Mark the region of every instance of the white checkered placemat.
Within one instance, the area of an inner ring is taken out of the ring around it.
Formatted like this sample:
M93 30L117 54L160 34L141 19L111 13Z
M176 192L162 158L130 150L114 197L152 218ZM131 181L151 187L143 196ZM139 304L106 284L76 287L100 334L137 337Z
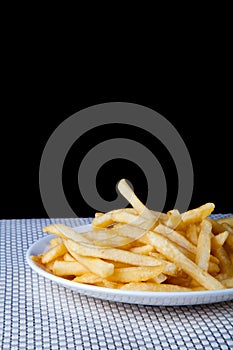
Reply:
M167 307L163 306L148 306L110 302L80 295L40 276L27 265L25 257L27 249L36 241L46 235L42 231L42 227L55 222L61 222L72 226L90 223L91 219L44 219L0 220L0 252L1 256L0 281L0 349L30 350L35 349L81 349L180 349L233 349L233 301L204 305Z

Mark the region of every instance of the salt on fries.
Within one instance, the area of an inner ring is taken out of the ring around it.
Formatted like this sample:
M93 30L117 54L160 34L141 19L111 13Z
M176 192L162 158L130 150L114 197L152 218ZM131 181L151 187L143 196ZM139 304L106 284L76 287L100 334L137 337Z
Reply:
M129 201L133 208L118 209L105 213L96 213L91 230L87 232L79 233L72 228L62 224L54 224L43 228L43 231L57 235L50 242L50 248L42 254L30 257L52 274L78 282L109 288L128 290L167 292L203 290L214 290L228 288L233 288L233 216L216 220L209 217L215 207L213 203L207 203L197 208L181 213L176 209L163 213L151 210L142 203L124 179L118 183L119 192Z

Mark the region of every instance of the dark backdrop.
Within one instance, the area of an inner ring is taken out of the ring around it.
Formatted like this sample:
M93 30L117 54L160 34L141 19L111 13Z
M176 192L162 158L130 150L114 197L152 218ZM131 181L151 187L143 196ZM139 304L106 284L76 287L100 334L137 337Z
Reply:
M226 213L233 212L232 168L232 148L233 142L231 121L232 117L232 77L229 52L227 48L213 38L212 46L187 44L182 52L177 47L159 61L156 53L146 51L144 61L135 60L136 53L126 57L121 56L119 60L106 56L102 60L95 51L92 56L82 57L67 50L66 60L57 55L59 48L55 53L44 46L36 47L30 42L30 49L19 40L14 41L16 55L6 55L6 63L3 70L5 75L3 86L0 140L1 158L0 187L0 218L27 218L47 216L40 197L38 174L41 156L47 140L58 125L67 118L76 112L92 105L107 102L120 101L140 104L153 109L169 120L181 135L190 153L194 169L194 189L190 208L209 202L215 202L215 213ZM147 185L143 172L130 162L116 161L105 165L98 174L97 185L100 195L110 200L115 198L115 182L122 177L128 177L134 185L135 191L144 202L147 195ZM86 205L79 193L76 174L80 154L90 147L89 139L84 137L70 151L64 164L63 181L67 199L79 216L90 216L94 214L93 209ZM177 190L177 180L174 167L169 156L157 141L139 133L140 143L149 142L156 157L161 161L168 184L168 197L165 210L171 209L175 201ZM118 127L114 129L110 127L91 134L93 144L99 142L107 136L126 137L130 130Z

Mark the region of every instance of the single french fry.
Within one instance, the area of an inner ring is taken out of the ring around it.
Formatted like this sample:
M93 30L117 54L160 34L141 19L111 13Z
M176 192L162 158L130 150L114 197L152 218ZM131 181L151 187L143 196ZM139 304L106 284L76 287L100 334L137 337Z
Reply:
M131 267L132 265L120 262L109 260L103 260L113 264L114 265L114 269L116 268Z
M51 261L45 264L44 265L47 271L52 272L53 270L53 268L54 262L57 260L53 261L55 260L51 260Z
M129 221L133 221L137 217L137 213L134 208L125 208L123 209L118 209L107 212L100 215L95 216L95 217L92 222L93 229L94 228L106 228L116 222L119 222L124 223L125 219L127 224Z
M209 261L208 269L208 273L212 275L212 276L216 276L219 272L220 274L220 269L219 265L213 262Z
M145 281L156 276L157 276L162 273L163 269L163 265L159 265L161 266L152 266L154 267L148 266L127 267L125 268L115 268L114 272L108 279L108 280L116 282L124 283L129 282L136 282Z
M110 225L114 223L113 215L113 211L111 211L106 213L105 213L99 216L95 216L95 217L92 221L92 227L95 228L106 228ZM122 209L117 209L119 210L113 210L117 212L119 211L122 211Z
M198 230L196 224L192 224L188 225L188 226L186 230L186 236L189 241L195 246L197 245L198 237Z
M135 210L141 215L148 219L152 219L155 218L155 215L142 203L125 180L126 179L123 179L119 181L118 185L118 189L124 198L125 197Z
M228 235L228 236L226 240L226 244L229 248L233 249L233 227L229 225L230 224L223 222L225 223L222 223L223 226L226 231L227 229Z
M141 215L136 215L132 213L127 212L122 210L123 211L115 211L112 215L113 221L116 222L133 225L133 226L137 226L141 228L146 230L150 230L154 227L158 220L156 219L158 218L153 218L147 219Z
M32 255L30 256L31 260L32 260L38 264L42 264L42 260L41 262L43 254L39 254L36 256Z
M55 261L52 268L53 273L58 276L67 276L72 275L76 276L88 272L88 269L83 266L83 265L76 261L68 261L70 262L56 260Z
M110 281L106 279L89 272L90 273L86 273L80 276L76 276L72 281L76 282L77 283L82 283L95 285L108 288L119 289L123 284L121 283Z
M154 250L154 247L151 245L142 245L144 246L132 247L130 250L131 252L139 254L147 255Z
M208 271L209 263L210 259L211 243L211 234L212 226L210 222L210 221L204 219L201 223L201 230L198 239L197 246L196 259L195 261L198 266L205 271Z
M93 229L93 230L83 234L84 238L87 238L90 242L90 244L96 246L109 248L112 247L120 247L125 246L131 243L132 239L128 237L118 235L116 230L115 228L105 229L95 229L97 228Z
M137 283L131 282L122 286L120 289L125 290L134 290L138 291L159 292L177 292L192 291L192 289L176 285L168 284L159 284L147 282L139 282Z
M224 244L228 237L229 233L228 231L223 231L225 232L222 232L216 235L213 235L211 238L211 250L213 251L219 248L224 245Z
M122 288L123 284L121 283L110 281L106 279L102 279L102 281L100 282L96 282L95 285L102 287L116 289L120 289L121 286Z
M95 218L102 216L104 214L101 212L96 212L95 214Z
M167 212L168 218L167 220L163 221L163 224L167 226L168 227L175 229L180 224L182 220L180 212L176 209L174 209Z
M65 262L76 262L75 258L70 254L67 252L68 253L64 254L63 259Z
M68 251L63 243L61 243L48 249L43 255L41 261L44 264L48 263L53 260L63 255Z
M150 232L146 234L151 245L153 245L156 249L158 251L165 256L169 260L173 262L189 275L193 278L204 287L209 290L214 289L222 289L225 287L221 283L207 272L203 270L197 265L183 254L175 247L173 243L166 238L154 232Z
M148 282L156 283L158 284L162 283L167 280L168 276L167 276L163 273L161 273L157 276L155 276L147 281Z
M77 242L89 245L91 244L89 240L83 236L83 234L78 232L72 228L63 224L53 224L43 228L43 232L46 232L57 235L58 237L71 239Z
M52 248L52 246L55 246L61 243L62 243L62 239L58 237L54 237L56 238L52 238L49 242L49 244Z
M189 224L195 223L201 221L205 218L211 214L215 207L214 203L207 203L195 209L192 209L181 214L182 222L182 223Z
M95 275L96 274L89 272L87 272L79 276L76 276L72 281L74 282L90 284L95 284L101 282L102 282L103 278L99 277L101 276Z

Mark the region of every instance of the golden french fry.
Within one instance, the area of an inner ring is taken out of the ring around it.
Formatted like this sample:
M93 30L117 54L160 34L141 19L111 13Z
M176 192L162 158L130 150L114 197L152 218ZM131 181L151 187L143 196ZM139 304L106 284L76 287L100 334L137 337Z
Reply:
M220 271L220 269L219 265L213 262L209 261L208 270L208 274L209 272L212 276L216 276Z
M228 233L228 236L226 240L226 245L231 249L233 249L233 230L232 226L231 226L227 223L223 222L225 223L222 223L222 224L225 230L226 229Z
M78 283L90 284L108 288L112 288L116 289L120 288L123 284L121 283L110 281L106 279L89 272L90 273L86 273L80 276L76 276L72 281Z
M163 265L159 265L161 266L156 266L150 267L152 266L147 266L119 268L115 268L114 272L110 277L109 275L108 280L115 282L125 283L128 282L136 282L145 281L161 274L163 270Z
M38 264L42 264L42 260L41 262L43 254L38 254L37 256L33 256L33 255L30 256L31 260L32 260Z
M76 276L87 272L89 270L83 266L83 265L76 261L63 261L55 260L53 264L52 270L55 275L60 276L67 276L72 275Z
M180 224L182 220L180 212L176 209L174 209L167 212L168 217L166 221L165 219L162 223L168 227L175 229Z
M117 289L118 289L124 285L122 283L114 282L110 281L106 279L102 279L102 281L100 282L96 282L95 285L108 288Z
M154 247L151 245L142 245L144 246L132 247L130 250L131 252L139 254L147 255L154 250Z
M100 276L93 274L95 273L87 272L80 276L76 276L72 281L80 283L92 284L96 284L97 283L102 282L103 278L100 277Z
M45 264L44 265L47 271L52 272L53 270L53 268L54 262L57 260L53 261L55 260L51 260L51 261Z
M213 251L221 247L222 246L223 246L229 235L229 232L227 231L223 231L225 232L222 232L216 235L213 235L211 238L211 248Z
M131 221L134 220L137 213L134 208L125 208L123 209L118 209L110 211L106 213L96 213L94 218L92 222L92 226L95 228L106 228L110 225L114 223L119 221L123 224L125 219L127 221L124 223L128 223L131 219ZM120 219L119 220L119 215L121 215Z
M65 262L76 262L75 258L67 252L67 253L64 254L63 259Z
M92 220L92 224L93 228L106 228L110 225L114 223L114 221L112 215L112 211L105 213L101 215L95 216L96 217ZM123 209L119 209L120 212Z
M127 245L131 243L132 241L131 237L122 236L118 234L118 228L113 227L113 228L106 229L102 228L101 229L97 228L93 228L93 230L85 233L83 234L84 238L88 239L91 245L98 246L104 248L104 247L108 248L113 247L122 247Z
M113 264L114 265L114 269L116 268L131 267L132 265L125 263L115 261L107 260L106 261Z
M210 258L211 245L212 227L210 221L204 219L201 223L201 230L198 239L197 246L196 259L195 261L198 266L205 271L208 271L209 264Z
M198 222L202 220L208 216L212 213L215 207L216 206L212 203L207 203L195 209L192 209L181 214L182 222L181 224L190 224Z
M186 231L186 236L189 241L195 246L197 245L198 237L198 229L196 224L191 224L187 226Z
M53 260L63 255L68 251L63 243L61 243L57 245L52 247L46 251L43 255L41 260L42 264L44 264L48 263Z
M63 224L53 224L43 228L43 231L46 232L57 235L59 237L64 238L68 238L80 243L87 244L91 244L89 240L83 236L83 235L72 228Z
M96 212L95 214L95 218L102 216L104 214L101 212Z
M131 282L122 286L120 289L125 290L130 290L154 292L177 292L192 291L192 289L176 285L168 284L161 284L146 282L141 282L135 283Z
M52 238L49 243L49 245L52 246L50 247L55 246L59 244L62 243L62 239L58 237L54 237L56 238Z
M167 276L163 273L161 273L157 276L155 276L147 281L148 282L150 282L160 284L167 280L168 276Z
M112 217L114 221L115 222L133 225L134 226L139 226L141 229L150 230L154 227L157 221L158 221L157 218L153 218L147 219L141 215L136 215L132 213L127 212L123 210L121 211L113 212Z
M118 184L118 189L122 196L126 198L132 206L139 214L148 219L152 219L156 218L154 214L143 204L135 194L131 188L123 178Z

